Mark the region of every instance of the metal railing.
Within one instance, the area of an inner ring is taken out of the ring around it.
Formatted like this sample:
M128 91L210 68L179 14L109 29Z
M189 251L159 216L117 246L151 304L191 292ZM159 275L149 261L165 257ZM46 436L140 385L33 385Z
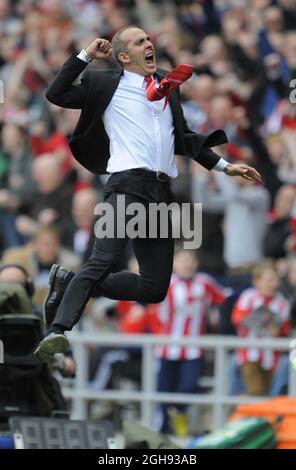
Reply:
M228 394L227 384L228 368L228 351L240 348L249 348L256 347L288 352L290 348L291 339L277 338L239 338L232 336L209 335L200 337L185 337L176 339L166 336L144 334L139 335L107 334L94 334L70 332L69 337L77 365L76 379L72 388L64 387L63 392L65 397L72 400L72 419L86 419L88 412L87 402L97 400L140 402L141 406L141 422L150 428L152 424L153 409L156 403L177 403L211 405L213 409L213 429L219 429L227 420L226 407L237 404L257 402L266 399L270 399L270 397L233 396ZM155 391L155 363L154 346L159 345L176 345L195 346L214 351L214 369L213 390L209 393L195 394L161 393ZM142 391L107 390L101 391L93 391L88 385L88 345L103 346L110 346L116 348L127 346L137 346L142 348ZM296 396L296 372L290 364L288 395Z

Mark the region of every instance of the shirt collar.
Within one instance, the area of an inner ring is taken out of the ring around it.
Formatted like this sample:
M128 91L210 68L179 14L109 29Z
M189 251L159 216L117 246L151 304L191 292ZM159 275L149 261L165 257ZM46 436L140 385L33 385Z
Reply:
M130 72L126 70L124 70L123 75L124 80L128 82L128 83L138 87L143 87L145 83L144 77L142 75L132 72Z

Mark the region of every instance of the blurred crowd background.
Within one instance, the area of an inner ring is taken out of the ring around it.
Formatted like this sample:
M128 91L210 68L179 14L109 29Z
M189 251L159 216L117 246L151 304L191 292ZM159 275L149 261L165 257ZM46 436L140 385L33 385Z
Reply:
M175 275L181 284L186 279L204 287L202 320L194 333L198 335L208 333L247 335L251 324L242 324L243 319L262 305L282 319L264 332L265 336L289 336L296 325L296 110L295 98L296 74L296 0L63 0L0 0L0 77L4 100L0 105L0 243L1 263L21 263L33 278L36 290L33 303L41 306L47 288L49 269L56 262L75 272L89 253L93 239L94 207L101 199L106 176L95 176L80 166L72 157L66 141L79 118L79 110L62 109L48 102L44 96L44 91L68 56L86 47L97 37L111 38L117 30L129 24L138 24L149 33L157 48L159 67L169 70L181 63L194 64L195 75L181 87L182 105L190 128L205 133L216 128L224 128L230 142L217 150L228 162L245 162L256 167L263 177L262 185L204 170L201 166L177 155L179 177L172 183L178 202L203 202L203 243L197 253L176 253ZM80 328L101 331L173 333L161 306L157 307L110 301L100 298L91 302ZM270 379L264 372L272 370L274 376L281 360L269 361L267 367L259 353L230 359L232 393L241 393L245 386L248 393L265 394L271 390ZM112 362L109 352L101 349L91 353L90 378L93 387L115 386L118 375L137 380L132 374L140 369L140 351L124 351ZM158 385L163 391L174 373L165 361L197 360L202 353L187 357L184 352L171 357L162 350L159 354L168 382ZM113 380L101 379L99 368L106 363L121 363L120 369L112 368ZM118 269L138 270L130 249ZM117 67L111 59L93 62L90 66L99 70ZM288 360L286 355L280 374L283 380L273 394L282 392ZM258 363L260 368L244 370L242 378L237 375L244 362ZM253 380L253 374L261 378L255 391L247 387ZM195 364L196 380L201 373L200 365ZM261 299L254 300L254 288ZM183 302L192 303L190 294ZM192 314L191 310L187 315L187 326ZM186 329L173 334L188 334ZM264 287L257 285L262 276ZM177 281L173 277L171 291Z

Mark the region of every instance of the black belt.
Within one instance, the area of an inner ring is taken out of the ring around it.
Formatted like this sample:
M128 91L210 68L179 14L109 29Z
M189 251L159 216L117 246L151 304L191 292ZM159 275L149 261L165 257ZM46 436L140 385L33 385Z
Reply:
M141 168L137 168L135 169L127 170L123 171L126 173L130 173L145 177L146 177L159 181L167 183L171 183L171 179L166 173L158 171L154 171Z

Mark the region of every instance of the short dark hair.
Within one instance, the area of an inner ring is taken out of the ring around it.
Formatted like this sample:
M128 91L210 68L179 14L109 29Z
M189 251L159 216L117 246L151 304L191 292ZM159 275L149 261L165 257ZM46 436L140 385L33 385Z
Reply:
M128 53L128 50L127 45L125 41L123 41L121 37L123 32L129 29L136 28L141 28L137 25L130 25L120 29L118 32L116 32L112 39L111 43L112 45L112 53L114 58L118 65L122 67L122 63L119 59L118 56L121 52Z

